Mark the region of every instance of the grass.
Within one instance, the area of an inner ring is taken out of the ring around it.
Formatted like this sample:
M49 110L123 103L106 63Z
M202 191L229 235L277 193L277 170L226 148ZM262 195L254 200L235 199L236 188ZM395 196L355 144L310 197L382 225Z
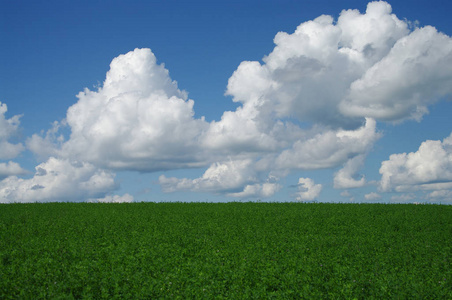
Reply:
M323 299L452 299L452 206L432 205L256 203L140 203L123 204L57 203L37 204L12 204L0 206L0 299L77 299L84 298L107 299L154 299L158 298L179 299L269 299Z

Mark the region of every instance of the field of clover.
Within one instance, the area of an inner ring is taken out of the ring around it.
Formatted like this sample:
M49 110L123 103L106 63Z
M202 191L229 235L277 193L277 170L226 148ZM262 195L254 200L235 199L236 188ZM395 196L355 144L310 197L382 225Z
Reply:
M158 298L179 299L268 299L321 298L330 299L452 299L452 206L438 205L418 205L295 203L146 203L100 204L88 203L6 204L0 206L0 299L75 299L85 298L108 299L154 299Z

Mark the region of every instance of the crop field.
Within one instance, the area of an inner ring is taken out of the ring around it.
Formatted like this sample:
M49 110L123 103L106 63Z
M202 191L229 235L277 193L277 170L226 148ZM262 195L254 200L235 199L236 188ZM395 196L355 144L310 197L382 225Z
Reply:
M109 299L224 299L407 299L452 299L452 206L438 205L415 205L291 203L140 203L118 204L70 203L0 204L0 299L78 299L82 298Z

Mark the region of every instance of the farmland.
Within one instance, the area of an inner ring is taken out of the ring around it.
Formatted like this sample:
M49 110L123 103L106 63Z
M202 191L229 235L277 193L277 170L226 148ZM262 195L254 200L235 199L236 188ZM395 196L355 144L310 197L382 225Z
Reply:
M262 203L139 203L117 204L66 203L0 205L0 299L65 299L80 298L113 299L117 298L150 299L160 298L199 299L223 298L240 299L291 299L295 298L362 299L402 298L423 299L452 299L452 206L428 205Z

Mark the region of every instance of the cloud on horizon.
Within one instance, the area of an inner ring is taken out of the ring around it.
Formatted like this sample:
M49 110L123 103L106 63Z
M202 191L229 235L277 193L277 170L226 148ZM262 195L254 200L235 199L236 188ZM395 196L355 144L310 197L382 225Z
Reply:
M16 176L10 176L0 182L0 203L23 202L41 202L64 201L75 201L79 202L94 198L100 198L117 189L117 185L114 180L115 174L109 171L99 169L91 164L54 158L52 157L47 161L38 165L35 169L35 173L33 177L29 179L23 179Z
M312 179L308 178L299 178L298 185L298 191L296 195L295 199L299 201L312 201L319 197L320 193L322 189L322 185L320 184L315 184L315 183Z
M207 168L202 176L194 179L160 176L159 182L164 192L184 191L209 192L235 197L270 197L281 188L280 180L293 171L342 168L334 174L334 187L338 189L360 188L366 184L366 179L358 175L367 155L382 134L377 129L377 121L398 123L407 120L421 121L429 107L443 97L452 94L452 39L430 26L412 29L408 21L398 19L387 2L370 2L365 13L354 10L343 10L338 19L325 15L299 25L293 34L280 32L274 37L275 48L261 61L243 61L228 80L226 92L240 106L234 111L225 111L220 120L208 122L203 118L195 118L194 102L185 91L180 90L163 64L159 64L151 49L136 49L113 59L103 84L95 91L86 89L77 95L77 102L68 108L65 120L56 124L44 135L35 134L26 141L27 148L44 161L38 168L49 170L44 176L37 171L33 178L24 180L12 175L20 175L19 166L12 162L0 164L0 176L8 177L0 182L0 201L54 201L64 199L79 201L84 198L127 201L131 198L115 198L111 194L116 188L113 172L125 170L153 172L191 168ZM403 167L409 159L393 156L382 164L382 190L387 191L423 181L409 182ZM0 159L11 159L24 149L22 145L7 142L19 124L19 116L5 120L6 106L2 105L0 117L0 144L8 146L10 150L0 150ZM299 180L300 191L293 197L298 200L313 200L321 193L322 185L302 176ZM67 186L71 179L75 186L84 186L69 197L51 181ZM438 161L438 168L452 173L452 166L444 161ZM66 137L59 133L61 126L70 129L70 136ZM66 165L69 176L59 167Z
M430 140L424 141L416 152L395 154L392 154L387 161L383 161L379 172L382 176L380 184L381 190L386 192L394 190L400 192L404 192L418 190L437 190L436 196L442 190L447 190L452 188L452 132L451 135L442 141L436 140Z

